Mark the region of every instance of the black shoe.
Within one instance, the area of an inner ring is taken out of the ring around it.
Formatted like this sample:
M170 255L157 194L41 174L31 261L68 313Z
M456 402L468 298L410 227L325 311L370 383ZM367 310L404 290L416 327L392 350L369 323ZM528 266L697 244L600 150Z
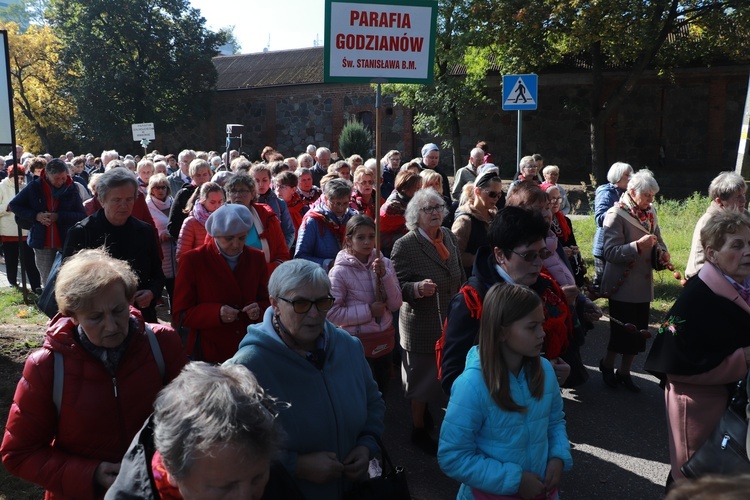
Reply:
M601 372L604 383L608 386L616 389L618 385L618 381L616 377L615 378L615 373L613 368L606 368L603 364L603 360L600 360L599 368Z
M624 374L618 370L616 373L616 378L617 382L621 383L630 391L638 394L641 390L633 381L630 373Z
M412 431L411 442L418 448L426 454L433 456L436 456L438 447L436 442L432 438L428 430L424 428L414 428Z

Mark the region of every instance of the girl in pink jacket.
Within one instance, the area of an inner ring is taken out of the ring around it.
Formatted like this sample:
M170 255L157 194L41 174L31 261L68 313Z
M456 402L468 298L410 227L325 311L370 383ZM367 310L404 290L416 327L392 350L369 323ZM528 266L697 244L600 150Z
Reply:
M176 246L176 260L178 261L183 254L204 244L206 238L206 234L205 224L210 214L220 207L225 203L225 193L223 189L219 184L212 182L206 182L197 189L188 201L184 212L189 214L182 224Z
M332 294L336 300L327 317L330 321L359 339L363 345L366 357L379 388L380 392L384 394L391 374L392 354L395 342L395 330L392 313L399 310L402 303L401 291L392 262L375 249L375 224L369 216L361 214L352 217L346 225L345 248L339 252L329 273Z

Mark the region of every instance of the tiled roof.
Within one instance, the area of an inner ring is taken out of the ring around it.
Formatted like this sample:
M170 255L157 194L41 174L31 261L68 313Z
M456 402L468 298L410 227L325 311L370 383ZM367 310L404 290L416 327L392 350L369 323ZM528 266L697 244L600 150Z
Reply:
M293 85L324 83L324 47L313 47L309 48L214 57L213 61L218 73L217 91L228 90Z

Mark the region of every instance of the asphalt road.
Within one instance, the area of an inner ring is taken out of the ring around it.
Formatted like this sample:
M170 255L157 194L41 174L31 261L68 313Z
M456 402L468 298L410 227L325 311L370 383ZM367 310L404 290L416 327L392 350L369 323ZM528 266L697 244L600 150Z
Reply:
M607 346L609 323L602 319L589 334L582 349L582 357L589 371L590 379L579 388L563 390L564 408L566 413L574 463L572 470L564 474L559 491L560 497L566 499L663 499L664 485L669 469L669 464L663 394L655 378L642 371L645 353L636 358L633 374L636 382L643 390L638 394L633 394L621 387L614 391L603 384L597 365ZM385 444L395 463L407 468L411 494L418 499L431 500L455 498L459 484L441 473L435 458L425 455L410 444L411 423L409 405L401 395L400 380L394 380L387 398L386 429Z

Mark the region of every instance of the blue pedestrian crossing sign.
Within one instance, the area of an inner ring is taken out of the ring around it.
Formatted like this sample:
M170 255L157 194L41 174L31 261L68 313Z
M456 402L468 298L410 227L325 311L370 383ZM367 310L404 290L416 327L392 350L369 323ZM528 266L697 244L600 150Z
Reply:
M536 74L517 74L515 75L503 75L503 95L502 110L537 110L537 82L538 78Z

